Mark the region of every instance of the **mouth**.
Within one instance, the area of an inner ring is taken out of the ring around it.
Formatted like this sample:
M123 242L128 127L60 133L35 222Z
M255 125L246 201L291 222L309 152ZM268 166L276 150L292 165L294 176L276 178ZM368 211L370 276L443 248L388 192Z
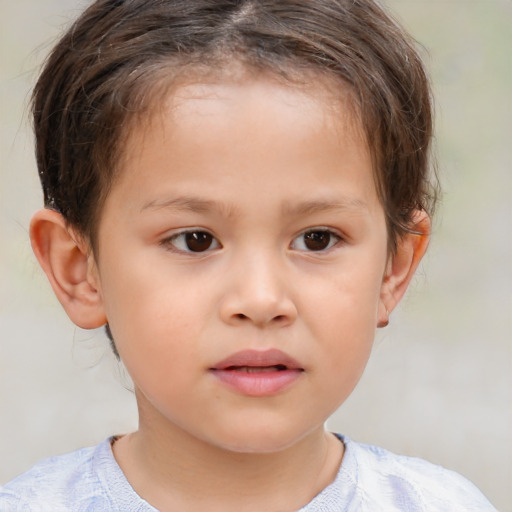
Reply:
M209 369L210 373L222 383L237 393L254 397L262 397L275 395L286 389L299 379L304 372L304 368L295 360L280 350L271 349L266 351L248 350L240 351L230 356Z
M287 365L278 364L271 366L230 366L224 369L227 371L236 371L250 373L269 372L284 371L288 369Z
M274 371L281 371L289 369L303 370L300 363L284 352L278 349L256 350L249 349L240 351L233 354L215 365L211 370L237 370L241 371L246 369L250 369Z

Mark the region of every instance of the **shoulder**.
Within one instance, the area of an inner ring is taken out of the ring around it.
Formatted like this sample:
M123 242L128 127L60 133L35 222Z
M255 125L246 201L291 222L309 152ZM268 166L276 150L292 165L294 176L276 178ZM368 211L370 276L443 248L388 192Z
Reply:
M108 495L101 483L97 468L110 450L110 439L95 447L85 448L71 453L42 460L25 473L16 478L0 488L0 511L5 512L23 511L32 512L56 512L74 510L110 510L110 503Z
M354 482L360 495L370 500L375 496L380 504L385 503L389 504L389 510L428 511L495 511L495 509L478 489L468 480L457 473L419 458L393 454L385 449L370 445L357 443L346 438L341 438L347 447L342 467L348 474L357 475L357 482Z

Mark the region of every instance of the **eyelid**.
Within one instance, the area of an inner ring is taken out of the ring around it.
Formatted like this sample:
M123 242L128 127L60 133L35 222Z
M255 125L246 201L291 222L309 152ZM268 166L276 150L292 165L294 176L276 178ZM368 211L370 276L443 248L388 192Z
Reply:
M341 242L345 242L346 238L343 233L336 229L330 227L324 226L312 226L314 227L307 228L301 231L294 237L290 246L293 250L293 243L298 239L308 233L315 232L327 232L331 235L338 239L337 241L328 248L316 251L310 250L300 249L300 251L311 253L316 253L320 254L328 252L332 249L338 246Z
M166 236L161 240L159 244L168 250L175 253L198 256L205 255L215 250L222 248L222 245L216 236L208 229L201 227L191 227L187 228L177 229ZM178 237L186 235L190 233L206 233L212 236L214 247L210 247L204 251L194 251L181 249L173 243Z

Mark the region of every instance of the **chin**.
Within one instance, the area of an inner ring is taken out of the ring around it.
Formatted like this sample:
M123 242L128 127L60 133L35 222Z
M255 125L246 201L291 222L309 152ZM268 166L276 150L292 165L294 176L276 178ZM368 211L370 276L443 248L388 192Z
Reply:
M216 444L222 449L233 452L243 454L269 454L281 452L289 448L299 442L310 434L316 429L303 430L296 427L284 426L280 428L276 425L269 426L253 425L253 426L237 430L233 429L229 429L216 439Z

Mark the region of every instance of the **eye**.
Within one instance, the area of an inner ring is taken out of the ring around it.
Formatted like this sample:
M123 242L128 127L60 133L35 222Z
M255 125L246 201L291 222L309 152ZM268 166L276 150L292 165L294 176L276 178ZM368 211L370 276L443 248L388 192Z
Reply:
M208 232L199 230L187 231L178 233L163 241L163 245L171 246L171 248L180 252L188 252L199 253L214 249L220 248L220 244L212 234Z
M328 229L311 229L304 232L295 239L294 240L291 245L292 249L304 251L311 251L318 252L327 250L336 245L341 240L340 236Z

